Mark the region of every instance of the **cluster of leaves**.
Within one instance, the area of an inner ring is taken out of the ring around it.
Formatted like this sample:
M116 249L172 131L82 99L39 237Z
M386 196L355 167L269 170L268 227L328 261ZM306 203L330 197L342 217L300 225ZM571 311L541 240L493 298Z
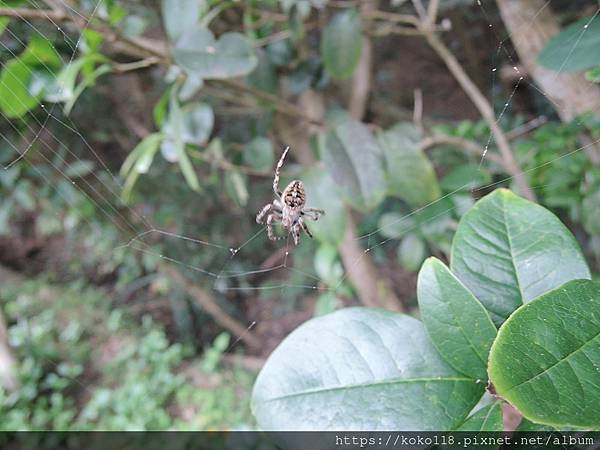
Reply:
M97 292L74 285L65 289L42 282L28 282L6 290L1 299L9 322L9 341L18 354L18 388L12 392L0 390L0 421L3 430L96 430L221 429L251 424L245 397L254 376L242 370L222 371L220 364L221 356L229 344L229 335L220 335L200 359L194 359L191 349L178 344L170 344L160 326L146 318L136 335L131 333L132 323L120 309L110 309L105 297ZM215 382L213 387L197 387L179 372L183 363L197 365L197 371Z
M427 259L419 272L418 297L422 321L400 314L362 308L345 309L309 321L295 331L274 351L257 379L253 394L253 409L260 426L265 429L323 429L480 430L502 431L501 401L487 402L483 395L489 380L497 395L511 403L531 422L558 427L600 428L596 381L600 370L600 354L598 350L600 287L590 279L590 273L575 239L559 220L546 209L500 188L479 201L462 218L453 241L450 269L436 258Z

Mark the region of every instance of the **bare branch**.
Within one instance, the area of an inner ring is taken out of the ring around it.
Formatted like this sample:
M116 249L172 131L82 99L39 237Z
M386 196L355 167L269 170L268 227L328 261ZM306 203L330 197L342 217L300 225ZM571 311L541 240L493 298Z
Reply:
M230 316L218 305L216 301L210 293L191 283L174 267L168 264L161 264L160 271L164 273L175 282L177 286L185 290L203 309L207 313L213 317L218 324L232 333L237 338L243 341L249 346L254 349L260 349L261 345L261 341L242 324Z
M483 150L482 146L476 142L461 137L442 135L437 135L425 138L420 142L419 146L421 150L425 151L437 146L444 145L450 145L459 147L471 154L475 156L481 157ZM486 158L496 163L506 169L504 161L500 155L493 153L488 153Z
M504 161L504 166L508 173L514 177L515 182L522 194L530 200L535 201L536 198L517 162L511 150L507 136L501 128L498 123L493 110L489 102L470 78L460 63L445 45L435 32L425 27L422 29L427 40L431 46L445 63L449 70L475 105L484 119L488 124Z

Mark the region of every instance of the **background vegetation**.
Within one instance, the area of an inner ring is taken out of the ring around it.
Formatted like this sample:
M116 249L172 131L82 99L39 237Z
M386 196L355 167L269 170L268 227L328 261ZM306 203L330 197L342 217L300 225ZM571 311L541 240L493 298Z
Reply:
M305 320L348 306L362 305L417 315L417 273L429 255L448 263L458 223L475 202L498 187L506 187L553 212L575 236L594 278L600 269L600 75L598 1L524 0L471 1L205 0L124 1L2 0L0 4L0 164L0 379L0 426L4 429L244 429L258 426L250 410L250 393L257 373L279 342ZM307 224L316 236L293 248L288 240L269 242L263 228L255 223L255 213L271 200L274 166L286 144L292 146L283 170L283 183L298 177L306 183L309 205L327 210L322 221ZM506 410L504 424L514 428L522 418L518 412Z

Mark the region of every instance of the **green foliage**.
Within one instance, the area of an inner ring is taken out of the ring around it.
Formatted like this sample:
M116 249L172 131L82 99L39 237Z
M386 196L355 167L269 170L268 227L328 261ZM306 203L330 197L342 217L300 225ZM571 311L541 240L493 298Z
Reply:
M496 329L487 312L475 297L450 271L443 263L435 258L430 258L423 265L419 273L417 293L419 301L419 306L425 326L435 346L448 362L458 371L472 378L483 380L487 380L487 362L489 350L496 336Z
M436 174L431 163L418 147L420 137L418 132L411 123L399 123L390 129L382 132L377 137L384 152L386 165L386 176L390 195L396 196L404 200L411 206L416 208L430 203L439 198L441 194Z
M410 317L383 311L360 308L349 308L308 321L291 334L271 355L256 381L252 398L252 407L259 424L265 430L323 429L325 423L329 429L376 430L386 429L407 430L443 430L452 429L462 422L482 394L485 384L461 375L449 366L436 351L420 322ZM334 403L336 408L325 408Z
M537 298L514 313L501 328L490 355L490 376L498 393L521 411L525 417L536 422L559 427L571 426L600 429L600 400L597 385L600 369L600 307L600 284L587 280L574 280Z
M563 72L573 72L585 70L600 64L600 18L596 16L583 18L565 28L558 34L551 39L542 50L538 57L538 62L542 65L550 69Z
M244 35L237 33L226 33L217 40L209 29L201 26L196 27L184 32L178 40L174 50L175 61L184 70L190 74L205 79L213 79L230 78L250 74L257 65L257 57L251 42Z
M351 77L360 58L362 46L362 27L359 13L354 9L346 9L334 15L330 22L325 28L323 32L323 37L321 41L321 53L325 68L331 75L334 79L346 79Z
M193 359L189 348L170 343L161 327L146 317L140 329L133 334L134 324L123 310L110 308L109 301L96 290L74 285L65 289L42 282L29 282L4 289L1 298L9 325L9 338L20 362L18 374L19 387L15 392L0 391L0 429L5 430L121 430L222 429L250 423L248 405L240 393L248 390L254 378L252 374L239 369L228 371L221 366L221 356L228 346L229 335L219 335L200 359ZM210 386L197 386L180 370L184 364L193 366L198 373L212 380ZM186 410L185 418L179 414Z
M506 190L498 190L480 201L462 218L453 241L451 269L485 306L494 322L499 325L518 307L572 279L590 278L590 272L577 242L564 225L549 211L518 197ZM493 264L487 263L490 253L497 258Z
M344 113L340 113L333 120L332 130L325 135L321 135L320 144L321 156L332 178L339 186L346 201L358 209L365 211L372 209L382 201L386 192L382 159L382 152L375 138L365 125L351 118Z
M528 420L560 426L599 427L595 381L598 376L597 342L599 321L597 314L600 286L588 280L570 281L589 276L589 271L572 236L551 212L500 188L478 201L462 219L453 242L452 273L441 261L428 259L420 270L417 293L424 326L417 320L401 314L358 308L345 309L310 320L288 336L272 354L257 379L252 396L253 410L260 426L265 429L320 429L326 424L330 429L473 430L502 430L501 402L495 402L468 415L482 396L488 373L499 395L512 403ZM490 306L511 306L501 318L508 318L497 333L489 314ZM339 406L333 410L322 406L333 403ZM486 285L477 276L490 278ZM325 412L314 416L315 408Z
M340 197L338 187L328 172L321 168L315 167L304 173L302 177L306 185L308 192L308 197L314 205L318 205L326 211L326 214L320 218L318 222L310 223L310 228L316 238L332 245L339 245L342 241L344 236L341 230L345 230L346 226L346 212L344 207L344 203Z
M600 66L597 66L585 72L585 77L590 81L596 83L600 83Z

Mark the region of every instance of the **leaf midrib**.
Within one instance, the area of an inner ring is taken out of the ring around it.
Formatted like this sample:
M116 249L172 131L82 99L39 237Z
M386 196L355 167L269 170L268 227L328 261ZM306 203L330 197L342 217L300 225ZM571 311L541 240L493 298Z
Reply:
M474 379L466 377L448 377L444 378L440 377L426 377L422 378L409 378L385 380L375 382L363 383L340 386L335 386L327 388L316 388L284 395L263 400L268 402L287 399L307 395L311 395L346 390L353 389L368 388L388 385L393 384L439 382L463 382L465 381L475 383Z

